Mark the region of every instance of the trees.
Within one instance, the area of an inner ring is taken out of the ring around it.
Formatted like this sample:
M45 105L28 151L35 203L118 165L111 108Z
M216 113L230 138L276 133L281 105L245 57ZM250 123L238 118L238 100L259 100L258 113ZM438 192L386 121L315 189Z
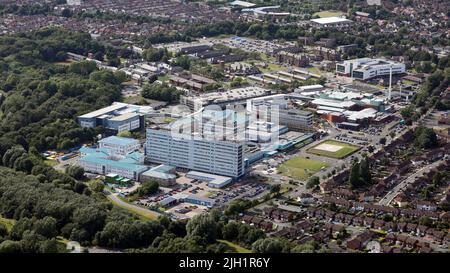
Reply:
M348 183L351 187L351 188L355 189L370 185L372 182L370 167L367 157L365 158L359 162L355 162L351 168Z
M363 184L368 185L369 185L372 183L372 179L369 162L367 157L365 157L361 162L359 166L360 170L359 168L360 179L361 179Z
M359 171L360 171L359 163L354 163L352 167L351 167L349 179L348 184L353 188L358 188L361 186L360 175Z
M239 224L234 221L230 221L232 222L228 222L222 229L222 235L225 240L233 241L234 240L238 237L239 233L239 228L238 230Z
M74 179L81 180L84 178L84 174L85 172L83 168L78 166L70 166L66 169L66 173L70 176L74 178Z
M12 65L2 65L2 72L0 76L0 89L3 89L10 94L5 98L0 110L4 113L0 127L0 135L8 137L8 149L12 147L9 143L22 145L27 150L33 147L40 151L55 148L66 149L78 145L84 141L93 139L93 129L81 129L73 117L108 105L114 101L120 100L121 95L119 86L123 79L120 73L113 73L106 71L97 71L96 64L92 62L73 63L69 66L56 65L50 62L57 61L59 57L55 57L55 51L59 56L68 51L81 54L85 54L104 50L101 45L92 40L89 34L85 34L54 29L46 29L18 36L1 36L0 41L1 52L0 57L0 64L7 63ZM28 159L17 166L26 172L30 165ZM17 60L5 62L5 58L11 58ZM4 147L0 147L1 157L4 153Z
M157 100L169 102L173 102L178 100L181 93L181 92L174 87L169 87L167 84L163 84L154 83L150 84L145 84L142 89L141 94L144 98L152 99Z
M153 62L160 62L158 61L166 62L170 57L170 55L167 49L165 48L159 48L161 49L153 48L149 48L145 50L144 49L143 56L146 61Z
M107 247L122 248L134 248L147 246L151 242L157 237L162 235L163 227L157 222L147 222L137 221L133 222L125 221L113 221L106 224L103 230L96 235L96 239L99 245Z
M252 252L257 253L281 253L285 249L285 245L283 245L287 243L278 238L267 238L263 239L260 239L253 243L252 248Z
M427 149L436 147L438 145L438 141L437 136L433 129L425 127L419 127L415 132L414 139L414 143L417 147Z
M279 184L274 184L276 185L272 185L270 188L270 193L277 195L278 195L281 189L281 185Z
M57 227L57 222L55 218L48 216L46 216L42 219L40 219L36 221L33 225L33 229L36 233L41 235L47 238L52 238L56 236L57 236L58 232Z
M316 250L318 246L316 242L309 242L307 243L298 245L293 247L291 251L293 253L315 253Z
M306 185L306 188L309 189L314 189L320 184L320 180L319 177L315 176L311 176L313 177L310 177Z
M185 55L179 57L177 57L173 63L172 64L172 65L181 67L186 70L189 70L191 66L191 61L189 57Z
M155 193L159 190L159 186L158 182L154 181L150 181L148 182L143 182L141 185L135 192L139 197L150 195Z
M243 199L235 199L231 201L225 210L224 213L229 216L234 215L241 213L254 205L252 201L251 200Z
M202 214L196 216L188 221L186 227L187 233L187 237L190 238L198 237L202 241L206 243L212 243L216 240L217 234L217 220L210 214Z
M20 242L16 241L8 240L6 240L1 243L0 244L0 253L22 253L22 248Z

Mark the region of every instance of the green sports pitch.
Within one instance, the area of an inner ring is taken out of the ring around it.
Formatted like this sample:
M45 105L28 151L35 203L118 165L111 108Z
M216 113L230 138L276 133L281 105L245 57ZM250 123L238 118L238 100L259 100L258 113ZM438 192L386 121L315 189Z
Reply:
M311 148L306 151L312 154L333 158L341 159L346 157L358 151L361 147L347 143L339 141L333 140L326 140Z
M312 160L300 157L294 157L284 163L278 167L278 172L286 176L292 177L292 178L300 180L306 180L313 175L319 171L323 168L325 168L330 165L322 161Z
M346 13L339 11L335 11L330 10L326 11L323 11L314 13L313 16L317 16L321 18L332 17L341 16L345 14Z

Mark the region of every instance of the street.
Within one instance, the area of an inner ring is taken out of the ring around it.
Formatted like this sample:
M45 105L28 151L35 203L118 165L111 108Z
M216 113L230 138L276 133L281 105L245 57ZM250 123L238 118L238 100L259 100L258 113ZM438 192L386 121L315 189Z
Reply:
M389 205L396 196L410 184L414 182L416 178L421 176L428 172L435 167L439 165L442 161L443 160L438 160L440 161L437 161L422 167L414 173L400 183L396 186L390 191L380 200L378 204L381 205Z

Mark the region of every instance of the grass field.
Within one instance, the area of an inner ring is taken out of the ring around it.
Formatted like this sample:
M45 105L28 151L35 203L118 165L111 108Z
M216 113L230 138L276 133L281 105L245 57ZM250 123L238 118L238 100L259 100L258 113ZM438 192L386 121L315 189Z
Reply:
M343 12L339 11L320 11L322 12L317 12L313 14L313 16L317 16L321 18L329 17L340 16L344 14Z
M308 159L300 157L296 157L287 161L278 168L278 171L284 175L297 179L302 180L306 180L317 172L323 167L327 167L330 165L324 162L313 160Z
M312 73L321 75L323 73L319 68L315 67L308 67L307 70Z
M162 82L168 82L170 78L169 75L166 75L162 76L158 76L158 77L157 79Z
M344 158L352 154L360 149L361 147L354 145L338 141L332 140L327 140L323 142L322 142L315 146L309 149L308 150L307 152L318 155L323 156L340 159ZM321 149L316 148L324 144L342 147L339 150L335 151L329 151Z
M49 166L52 167L53 167L59 164L58 163L56 160L50 160L46 159L45 161L44 159L44 163Z
M237 253L251 253L251 251L236 244L226 240L217 240L217 241L225 244L231 247L232 248L234 248Z
M128 203L128 201L118 196L113 196L111 190L108 188L105 189L111 194L107 195L107 199L114 205L121 208L126 210L136 215L143 220L156 220L159 216L156 212L149 210L146 208L139 207L139 206Z

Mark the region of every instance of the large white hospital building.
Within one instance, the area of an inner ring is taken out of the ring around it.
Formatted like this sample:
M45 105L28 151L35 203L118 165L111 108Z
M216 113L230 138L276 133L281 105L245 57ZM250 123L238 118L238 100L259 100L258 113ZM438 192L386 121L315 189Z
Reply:
M148 161L158 163L170 165L190 170L195 170L220 175L237 178L244 174L244 144L231 141L214 140L202 138L196 138L191 135L185 135L182 137L173 136L171 130L159 129L147 129L147 140L145 148L145 154Z

